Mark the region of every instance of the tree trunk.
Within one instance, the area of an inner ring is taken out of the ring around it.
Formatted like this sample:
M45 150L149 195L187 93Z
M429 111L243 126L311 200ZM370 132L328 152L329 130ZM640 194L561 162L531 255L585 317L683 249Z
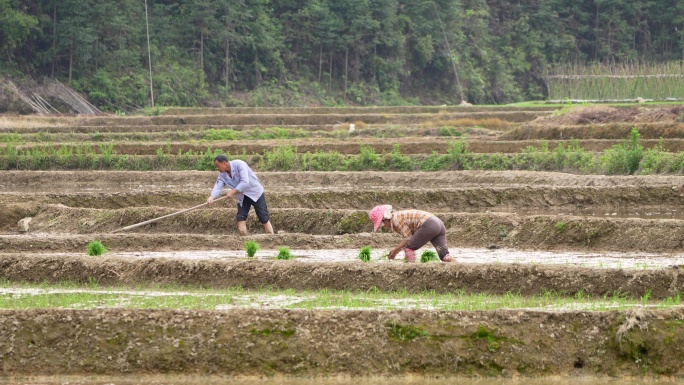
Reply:
M348 46L345 50L345 63L344 82L344 97L345 103L347 100L347 86L348 66L348 50L349 52Z
M595 31L595 47L594 60L597 60L598 56L599 46L600 39L598 31L599 29L599 5L596 5L596 10Z
M376 73L377 57L377 44L374 44L374 50L372 68L372 77L375 81L376 77Z
M229 86L230 68L230 43L228 39L226 39L225 46L225 70L224 68L225 86L227 90Z
M204 38L204 34L202 31L200 34L200 68L203 72L204 70L204 66L203 53L204 49L203 46Z
M355 65L354 69L355 75L355 83L359 83L360 73L359 55L358 50L355 49Z
M332 48L330 52L329 69L329 83L328 92L331 93L331 86L333 74L332 72L333 70L333 53Z
M56 42L57 20L57 1L59 0L54 0L53 9L53 31L52 54L52 62L51 77L54 78L55 74L56 51Z
M73 41L70 46L69 65L68 83L70 86L72 79L73 59L74 50L73 43Z
M259 86L260 82L260 72L259 67L258 50L255 49L255 57L254 61L255 71L255 88L257 88Z
M322 44L320 45L319 54L319 67L318 82L320 85L322 73L322 54L323 50L322 48Z

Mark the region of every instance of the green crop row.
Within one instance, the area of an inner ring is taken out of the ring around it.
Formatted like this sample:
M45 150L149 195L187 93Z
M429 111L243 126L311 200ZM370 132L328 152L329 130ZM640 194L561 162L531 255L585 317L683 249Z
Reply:
M640 133L633 128L629 139L600 153L586 152L576 140L564 141L551 150L544 140L537 146L530 146L514 154L484 153L469 153L467 137L452 141L445 153L434 152L429 155L406 155L401 153L399 145L395 145L392 152L378 155L371 146L362 146L359 154L353 155L322 151L299 153L295 147L284 145L268 150L262 154L225 154L232 158L238 158L249 162L254 169L269 171L398 171L483 170L518 170L551 171L590 174L684 174L684 152L673 153L664 150L662 144L646 150L640 143ZM4 147L0 146L0 170L67 170L90 169L135 170L214 170L213 158L224 151L210 147L205 151L179 151L174 154L164 147L159 148L156 155L147 156L141 155L117 154L111 144L66 146L56 147L48 145L25 148L8 143Z

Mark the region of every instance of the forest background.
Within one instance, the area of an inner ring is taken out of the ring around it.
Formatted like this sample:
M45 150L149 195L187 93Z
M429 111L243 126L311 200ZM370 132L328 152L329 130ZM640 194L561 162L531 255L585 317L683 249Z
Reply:
M438 104L457 104L464 100L477 104L499 104L549 98L547 73L555 68L571 65L668 62L684 62L684 0L228 0L134 0L0 0L0 78L59 79L85 95L92 103L105 110L122 112L151 105L150 71L156 106L304 106Z

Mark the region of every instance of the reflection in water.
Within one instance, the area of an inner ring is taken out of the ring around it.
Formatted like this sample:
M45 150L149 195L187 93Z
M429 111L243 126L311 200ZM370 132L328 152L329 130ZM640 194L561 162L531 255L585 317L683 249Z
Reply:
M217 385L221 384L240 385L345 385L350 384L361 385L498 385L640 385L644 384L653 385L673 385L682 383L673 379L625 378L586 377L516 378L512 379L494 378L427 378L418 376L404 377L345 377L323 378L246 378L222 377L168 376L92 377L46 377L0 378L0 384L25 385L179 385Z

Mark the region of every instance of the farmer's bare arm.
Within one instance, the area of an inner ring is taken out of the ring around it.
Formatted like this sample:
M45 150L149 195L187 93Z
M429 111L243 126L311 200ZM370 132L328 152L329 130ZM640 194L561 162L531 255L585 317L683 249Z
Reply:
M390 251L388 257L390 259L394 259L399 252L400 251L409 243L409 238L405 238L398 246Z

